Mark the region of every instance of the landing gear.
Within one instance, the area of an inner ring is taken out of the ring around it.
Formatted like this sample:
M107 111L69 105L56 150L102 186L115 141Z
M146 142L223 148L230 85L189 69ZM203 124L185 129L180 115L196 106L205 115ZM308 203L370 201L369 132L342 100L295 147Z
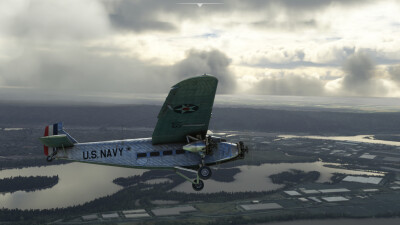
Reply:
M50 162L54 159L57 154L57 148L54 149L56 150L53 150L52 154L47 156L46 160L48 161L46 162Z
M198 171L185 168L179 167L174 167L175 171L176 174L182 177L186 180L192 183L192 186L195 191L201 191L204 187L204 183L200 178L199 173ZM198 176L193 180L178 171L179 170L195 173Z
M194 153L198 153L201 159L198 165L200 169L196 170L188 169L180 167L174 167L177 174L182 177L188 181L192 183L193 190L199 191L204 188L204 183L201 179L206 180L210 178L212 174L211 170L205 163L205 157L213 154L213 149L218 148L218 144L209 136L202 137L200 134L195 137L188 135L186 137L188 145L182 146L184 150ZM196 179L193 180L187 177L183 174L176 170L182 170L194 173L196 174Z
M210 178L212 174L212 172L210 168L206 166L201 166L197 172L199 177L202 179L206 180Z
M192 183L192 188L196 191L201 191L204 187L204 182L202 180L198 180L198 181L197 183L197 179L194 179Z

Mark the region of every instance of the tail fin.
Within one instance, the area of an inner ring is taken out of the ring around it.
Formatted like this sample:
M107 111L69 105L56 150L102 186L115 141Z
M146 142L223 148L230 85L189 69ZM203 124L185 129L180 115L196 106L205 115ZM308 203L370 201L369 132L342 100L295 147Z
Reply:
M46 156L50 155L54 152L56 152L57 148L62 146L67 147L73 146L74 143L77 143L77 141L65 131L63 129L63 124L64 123L60 122L52 125L49 125L45 127L44 137L40 138L40 139L44 144L44 153ZM46 141L52 136L57 136L50 141Z

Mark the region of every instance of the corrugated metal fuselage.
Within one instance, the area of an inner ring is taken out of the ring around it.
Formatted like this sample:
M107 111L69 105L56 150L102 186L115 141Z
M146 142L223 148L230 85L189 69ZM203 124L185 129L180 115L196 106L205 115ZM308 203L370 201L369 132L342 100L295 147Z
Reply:
M56 158L60 158L87 163L103 164L123 167L144 168L158 168L189 167L197 167L201 162L201 158L199 154L181 150L186 143L153 145L150 138L143 138L141 139L131 139L101 142L81 143L77 143L72 147L63 149L59 147ZM238 156L239 151L236 143L220 142L215 145L211 155L206 155L203 162L207 165L217 164L226 161L232 160Z

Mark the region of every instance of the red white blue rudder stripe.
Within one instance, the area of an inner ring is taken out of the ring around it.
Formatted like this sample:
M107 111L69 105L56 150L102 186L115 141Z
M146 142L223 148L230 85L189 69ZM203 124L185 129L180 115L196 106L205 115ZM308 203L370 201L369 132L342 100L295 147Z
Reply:
M46 126L45 129L44 136L47 136L58 135L60 130L61 132L62 130L62 122L60 122L52 125ZM51 153L50 151L49 153L49 147L44 145L44 153L47 157L48 156L50 152L50 155L57 150L55 149L57 148L50 148Z

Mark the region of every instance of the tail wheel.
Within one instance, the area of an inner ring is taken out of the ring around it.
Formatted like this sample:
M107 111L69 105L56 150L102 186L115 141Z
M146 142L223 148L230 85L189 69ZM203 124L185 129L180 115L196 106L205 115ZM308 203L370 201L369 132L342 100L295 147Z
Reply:
M196 178L194 181L194 183L192 183L192 186L195 191L201 191L204 187L204 182L202 180L198 180L198 183Z
M203 167L200 167L198 171L198 175L200 178L205 180L210 178L212 174L212 172L210 168L206 166L201 166Z
M50 156L47 156L46 160L49 162L51 162L53 160L53 156L52 155L48 155Z

